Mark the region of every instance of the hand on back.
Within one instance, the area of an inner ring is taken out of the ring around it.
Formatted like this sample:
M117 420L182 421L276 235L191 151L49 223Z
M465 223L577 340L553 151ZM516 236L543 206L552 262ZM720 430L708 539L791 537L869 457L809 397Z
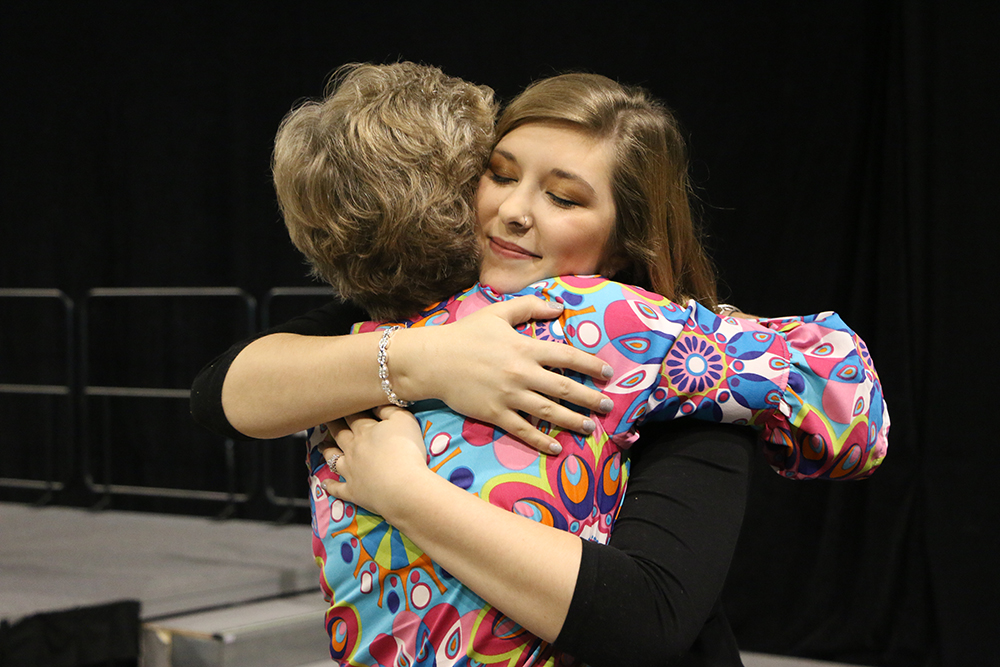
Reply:
M458 321L444 326L409 329L393 343L399 360L391 359L390 364L396 394L437 398L462 415L493 424L542 452L557 453L559 444L551 437L539 431L525 415L539 419L561 428L587 434L594 430L593 419L559 403L565 401L596 413L609 410L611 401L601 393L552 369L565 369L579 372L603 382L610 367L599 358L562 343L536 340L515 331L514 326L533 319L551 319L561 315L561 310L534 296L525 296L489 306Z

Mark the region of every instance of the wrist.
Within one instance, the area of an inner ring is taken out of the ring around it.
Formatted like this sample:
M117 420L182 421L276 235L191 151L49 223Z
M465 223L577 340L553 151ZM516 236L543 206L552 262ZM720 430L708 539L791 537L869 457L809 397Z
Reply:
M380 382L380 386L385 396L389 403L398 407L405 408L412 404L408 401L400 398L393 389L391 381L389 377L388 358L388 348L394 334L403 327L399 325L393 325L382 330L380 341L378 346L377 361L379 369L378 375Z
M427 351L425 328L405 328L397 330L392 338L392 346L389 355L389 380L397 397L410 402L437 397L430 393L428 380L421 371L428 366L427 359L434 359Z
M435 506L435 500L441 493L440 483L452 485L425 466L393 475L393 480L397 482L401 479L405 479L405 483L390 483L381 495L379 512L388 523L404 534L419 533L421 528L430 522L428 518Z

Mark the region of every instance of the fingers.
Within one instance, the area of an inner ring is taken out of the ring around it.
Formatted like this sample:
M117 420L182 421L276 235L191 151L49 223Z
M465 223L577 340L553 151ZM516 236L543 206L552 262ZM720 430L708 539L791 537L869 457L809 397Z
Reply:
M614 370L607 363L593 355L570 346L550 341L535 341L540 346L541 362L548 366L574 370L600 380L611 379ZM488 309L494 309L494 314L504 319L512 326L534 319L551 319L560 315L564 309L563 303L549 302L533 296L523 296L511 300L491 305Z
M488 307L494 314L503 319L513 326L534 319L552 319L562 314L564 307L562 303L546 301L537 297L528 295L495 304Z
M370 426L377 421L370 410L348 415L343 418L347 428L354 431Z
M343 455L343 450L337 445L325 441L317 445L317 448L329 464L330 459L337 455Z
M535 394L529 399L530 403L508 411L496 417L495 424L509 434L521 440L538 451L549 454L559 454L562 450L562 446L552 435L542 432L537 425L531 423L522 415L528 415L559 429L571 431L585 435L591 435L596 429L595 417L582 414L541 395Z
M538 376L532 389L545 400L537 404L521 406L517 408L549 421L553 421L547 415L538 413L538 409L550 409L549 402L546 397L551 398L560 409L553 414L554 424L577 431L581 431L574 419L584 417L574 412L575 418L563 412L568 409L558 404L560 401L582 407L588 411L606 415L613 409L614 404L611 398L573 378L545 369L543 375ZM568 418L569 422L563 422Z
M614 374L613 368L603 360L593 355L568 345L551 341L541 341L525 339L537 344L536 350L540 363L551 368L559 368L576 371L603 382L612 378Z
M345 501L352 502L348 490L348 484L345 482L337 481L333 479L327 479L322 482L321 486L328 495Z
M523 413L560 429L572 431L584 435L591 435L596 430L595 415L583 414L540 394L527 394L524 403L514 406L507 416L500 417L505 422L496 424L540 451L557 454L561 447L557 447L555 452L550 444L557 444L553 438L541 433L518 413ZM614 406L610 398L601 397L607 404L602 406L602 412L608 412ZM529 428L535 433L529 436L520 429Z
M335 477L343 477L343 472L340 468L340 464L344 459L344 455L341 453L336 453L329 456L326 461L327 466Z
M532 448L543 453L553 455L559 454L562 450L562 445L555 439L541 431L515 412L510 412L505 416L499 419L497 425L508 434L520 440Z
M413 415L407 410L390 404L386 404L375 408L372 412L377 419L381 421L385 421L395 417L398 418L405 414L406 415Z
M350 438L354 435L344 419L338 419L327 423L328 430L329 434L341 449L349 444Z
M343 452L349 451L354 445L358 438L363 438L371 427L379 422L369 411L365 411L347 416L328 423L327 425L331 436Z
M531 404L518 409L519 411L564 430L569 430L584 435L591 435L595 430L596 426L593 416L580 413L543 396L536 395L530 399Z

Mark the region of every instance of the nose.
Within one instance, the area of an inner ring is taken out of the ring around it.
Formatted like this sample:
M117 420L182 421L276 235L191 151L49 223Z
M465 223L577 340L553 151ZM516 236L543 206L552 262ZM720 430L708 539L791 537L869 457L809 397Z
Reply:
M530 196L520 188L513 188L500 205L498 210L499 218L511 231L523 234L534 225L531 207Z
M508 219L504 219L504 224L509 228L518 233L523 233L529 230L533 225L533 220L528 214L524 214L519 217Z

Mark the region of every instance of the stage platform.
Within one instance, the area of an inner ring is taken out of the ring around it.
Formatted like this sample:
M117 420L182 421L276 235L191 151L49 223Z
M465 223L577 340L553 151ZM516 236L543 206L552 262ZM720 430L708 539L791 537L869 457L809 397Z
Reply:
M228 647L264 628L285 625L299 632L304 624L316 629L310 638L312 655L297 662L268 662L275 667L291 667L328 658L321 613L326 606L318 589L318 569L311 555L310 527L109 510L105 511L0 503L0 620L4 625L3 635L18 651L41 635L66 632L67 626L85 623L107 644L106 634L117 636L127 630L129 609L137 610L138 622L166 645L174 633L188 637L207 628L205 614L217 623L207 634ZM131 648L108 646L109 659L125 659L138 643L137 635ZM44 650L68 655L85 649L48 642ZM244 606L248 624L232 622L235 606ZM87 656L90 662L101 660L99 647ZM76 664L67 656L57 664Z
M146 667L315 667L330 666L323 623L325 603L318 589L318 569L311 556L310 527L110 510L99 511L0 503L0 664L11 667L46 665L52 667L136 663ZM744 658L747 667L839 667L833 663L784 658L747 653Z

